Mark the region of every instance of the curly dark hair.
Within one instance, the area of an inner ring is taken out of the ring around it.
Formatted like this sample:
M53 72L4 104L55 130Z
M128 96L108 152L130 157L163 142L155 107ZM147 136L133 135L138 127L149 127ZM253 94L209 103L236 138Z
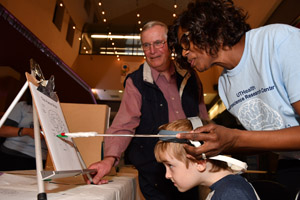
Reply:
M216 56L222 44L225 47L231 47L238 43L244 34L250 29L250 25L245 22L249 15L242 10L242 9L235 6L232 0L204 0L200 1L197 1L188 5L188 9L181 14L174 22L174 23L170 28L168 36L168 44L171 50L175 51L178 57L178 62L185 62L181 55L182 50L178 41L177 36L178 28L180 27L189 32L189 40L200 49L205 50L210 56Z
M174 22L172 26L169 27L168 35L167 40L169 49L176 55L175 57L176 61L179 65L182 68L190 70L190 65L187 61L187 58L183 57L181 53L182 51L182 49L178 41L177 35L179 26L179 18L177 18Z

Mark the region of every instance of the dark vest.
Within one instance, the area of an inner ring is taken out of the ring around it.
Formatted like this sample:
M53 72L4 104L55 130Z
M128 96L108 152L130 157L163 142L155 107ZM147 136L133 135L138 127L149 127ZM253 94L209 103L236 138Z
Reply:
M168 113L168 107L167 102L158 86L154 83L145 82L143 79L143 65L141 65L138 70L128 75L133 81L134 85L138 89L140 93L142 98L141 113L140 123L136 130L135 134L158 134L158 127L161 125L169 122ZM139 170L150 172L154 170L151 163L156 162L154 154L154 147L158 140L158 138L133 138L130 144L125 153L125 161L132 164ZM182 106L186 116L188 117L197 116L199 115L199 98L197 82L194 72L188 80L183 92L182 97ZM183 78L180 74L176 72L177 85L179 90Z

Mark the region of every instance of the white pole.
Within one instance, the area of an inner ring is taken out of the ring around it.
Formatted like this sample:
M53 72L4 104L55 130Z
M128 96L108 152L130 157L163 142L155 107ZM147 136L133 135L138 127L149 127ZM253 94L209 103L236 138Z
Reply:
M38 118L37 112L34 105L33 106L33 111L34 129L34 135L35 147L36 165L37 182L38 186L38 200L43 199L47 199L44 186L44 183L42 179L41 171L43 171L42 155L41 144L40 130L40 126Z
M18 102L23 95L26 90L28 87L28 82L26 81L24 85L21 90L20 90L18 94L13 101L7 110L4 114L0 121L0 129L6 120L8 116L11 112L12 110Z

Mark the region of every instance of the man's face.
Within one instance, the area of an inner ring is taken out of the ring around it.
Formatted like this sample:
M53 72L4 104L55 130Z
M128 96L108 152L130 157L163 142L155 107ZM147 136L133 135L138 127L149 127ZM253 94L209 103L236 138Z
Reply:
M189 32L179 27L178 32L178 37L179 45L183 48L182 52L182 56L187 58L188 62L190 63L192 68L196 68L197 70L201 72L205 71L211 67L215 64L216 58L211 56L204 51L205 50L200 49L196 46L190 41L190 36Z
M151 28L143 32L141 36L141 40L142 42L143 48L146 58L147 63L153 68L160 72L161 72L165 71L169 69L170 61L170 52L168 48L166 34L164 27L157 25L156 25Z

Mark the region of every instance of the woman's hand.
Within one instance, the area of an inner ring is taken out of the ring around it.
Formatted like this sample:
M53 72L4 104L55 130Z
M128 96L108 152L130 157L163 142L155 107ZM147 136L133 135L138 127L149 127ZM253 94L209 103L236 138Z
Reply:
M230 151L234 147L237 140L239 134L237 129L230 129L223 126L218 125L214 124L210 124L200 127L189 133L183 133L177 134L176 138L205 142L199 147L194 147L190 145L183 145L188 154L188 157L197 159L198 160L202 159L204 153L208 157L215 156L221 153L225 153Z

